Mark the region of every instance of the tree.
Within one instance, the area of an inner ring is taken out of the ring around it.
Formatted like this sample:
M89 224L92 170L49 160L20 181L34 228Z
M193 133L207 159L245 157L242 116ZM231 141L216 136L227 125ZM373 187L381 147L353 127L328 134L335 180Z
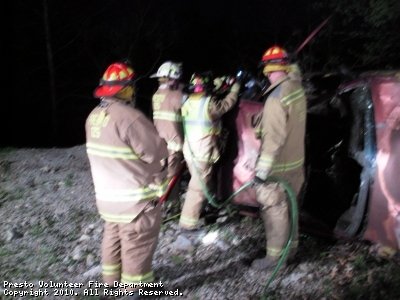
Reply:
M310 4L313 16L312 19L316 19L316 16L331 17L327 25L322 29L320 34L310 42L308 50L304 51L304 64L308 70L318 70L330 71L336 69L339 65L344 64L353 69L359 70L372 69L395 69L400 67L400 39L398 33L398 29L400 26L400 2L397 0L366 0L356 1L336 0L334 1L320 1L314 4Z
M56 85L54 63L51 37L49 17L48 4L48 0L42 0L43 8L43 16L44 26L46 45L48 72L49 70L49 87L50 91L51 113L52 136L52 140L55 141L57 140L58 127L57 114L57 102Z
M14 31L11 48L15 55L13 63L16 77L11 111L19 111L18 118L14 118L12 140L7 144L18 146L32 145L43 146L61 146L84 142L84 122L89 112L99 102L91 95L102 73L111 62L125 58L132 58L136 72L145 76L153 70L176 40L176 25L172 14L168 14L168 4L163 7L155 7L153 1L117 1L105 0L67 1L43 0L39 2L32 0L18 0L13 2L15 18L12 18Z

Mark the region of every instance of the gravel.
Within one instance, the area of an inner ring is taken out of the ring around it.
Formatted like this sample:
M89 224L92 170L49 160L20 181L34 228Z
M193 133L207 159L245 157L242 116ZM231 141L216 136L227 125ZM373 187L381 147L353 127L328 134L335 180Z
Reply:
M100 252L103 222L97 213L89 164L83 144L72 148L34 149L0 149L0 299L26 299L47 292L43 299L99 299L95 292L101 293L101 257ZM177 220L173 219L162 225L159 242L154 258L153 265L157 281L163 282L164 290L172 292L171 296L158 297L158 299L260 299L265 289L269 299L400 299L400 293L397 285L400 281L399 262L385 260L376 256L372 245L359 241L325 241L302 233L298 254L293 263L280 269L273 279L273 272L261 272L250 269L251 260L265 255L265 241L263 225L260 219L241 216L234 211L229 213L222 209L213 221L204 219L206 234L197 241L190 241L179 235ZM166 202L163 207L164 217L169 217L177 213L183 199L188 180L187 173L181 185L181 201ZM5 294L15 293L14 297ZM115 299L128 299L122 296ZM22 283L21 287L12 285ZM267 281L272 280L267 288Z

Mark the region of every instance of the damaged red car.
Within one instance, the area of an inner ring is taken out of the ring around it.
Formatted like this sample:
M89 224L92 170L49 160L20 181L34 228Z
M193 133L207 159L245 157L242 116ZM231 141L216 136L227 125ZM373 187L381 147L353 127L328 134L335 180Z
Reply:
M307 94L307 121L305 175L306 179L299 198L300 231L343 238L359 238L371 241L381 255L392 257L398 254L400 247L400 72L391 72L368 72L360 74L350 80L341 74L303 76L303 81ZM250 118L263 109L263 104L254 100L242 98L238 109L233 116L234 126L231 125L226 154L222 166L224 177L223 185L220 189L222 197L226 197L253 178L252 166L257 156L260 143L255 137ZM248 188L236 195L232 202L247 211L256 211L258 207L253 189ZM232 178L227 178L226 174L232 174Z

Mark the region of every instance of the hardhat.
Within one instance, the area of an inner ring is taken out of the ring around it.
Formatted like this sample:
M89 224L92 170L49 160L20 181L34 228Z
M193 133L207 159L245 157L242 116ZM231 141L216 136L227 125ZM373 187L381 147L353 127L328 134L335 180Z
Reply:
M112 64L108 67L104 73L102 78L100 80L99 87L96 88L94 92L94 96L98 98L105 97L109 97L113 96L122 90L126 86L132 83L133 78L135 77L135 73L133 69L128 64L117 62Z
M289 57L288 53L284 49L279 46L272 46L265 51L262 57L261 65L265 65L270 63L277 64L287 64L288 62Z
M194 73L191 78L189 82L189 90L196 92L199 92L204 91L211 87L213 83L211 76L207 73Z
M156 73L150 76L150 78L156 78L156 77L160 78L164 77L165 78L178 79L181 77L182 73L182 63L178 63L170 61L167 61L161 65Z

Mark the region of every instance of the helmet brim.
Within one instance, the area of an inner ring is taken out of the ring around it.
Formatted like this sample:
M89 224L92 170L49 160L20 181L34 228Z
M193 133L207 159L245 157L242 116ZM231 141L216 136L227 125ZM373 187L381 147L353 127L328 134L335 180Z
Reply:
M124 88L124 85L116 85L110 86L102 85L95 89L95 90L93 93L94 97L98 98L105 97L112 97Z
M156 73L154 74L153 74L148 78L155 78L160 77L156 75L158 74Z
M289 63L290 62L286 59L276 59L274 60L263 61L259 62L259 63L258 67L262 67L267 65L269 64L273 64L288 65Z

